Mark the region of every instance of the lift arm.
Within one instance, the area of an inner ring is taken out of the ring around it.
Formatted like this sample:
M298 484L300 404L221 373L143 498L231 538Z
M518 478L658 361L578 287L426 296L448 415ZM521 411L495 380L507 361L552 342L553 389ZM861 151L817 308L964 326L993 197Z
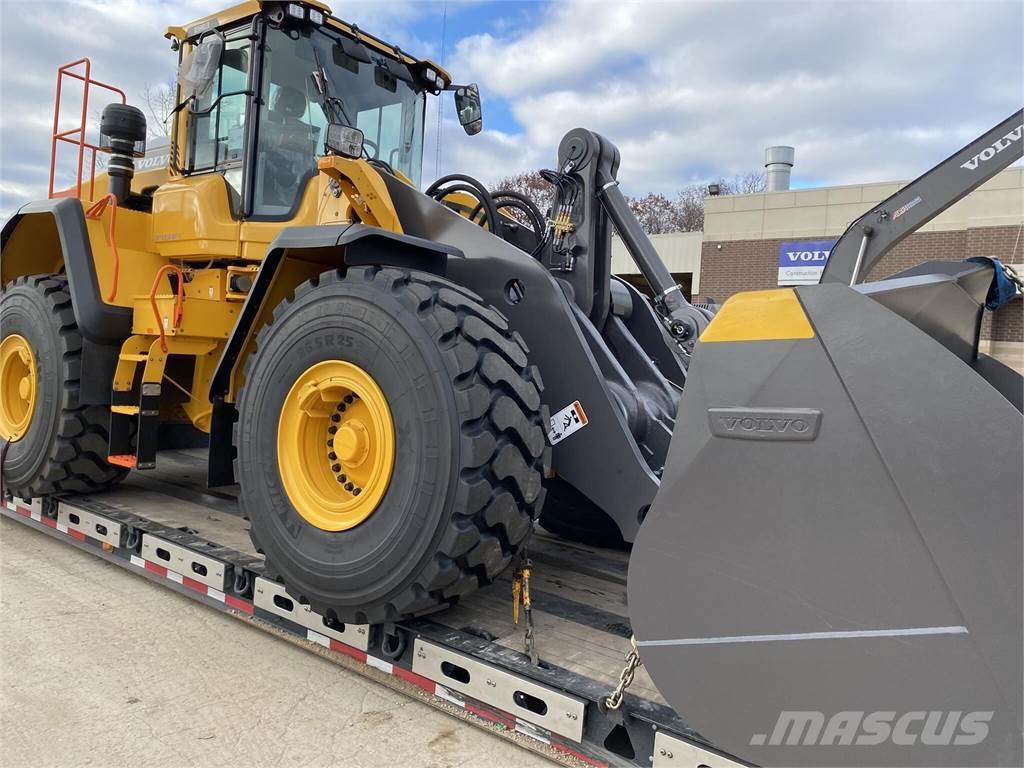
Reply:
M851 224L833 248L821 279L821 283L836 282L852 285L869 272L875 263L905 237L915 231L1021 157L1024 152L1024 109L1015 113L877 205Z
M547 266L573 287L574 301L599 330L604 327L611 305L611 232L615 229L652 291L657 314L672 339L679 343L693 343L710 320L709 312L689 304L640 224L618 186L617 173L620 158L619 151L607 138L586 129L578 128L566 134L559 147L559 176L571 179L566 186L558 184L553 210L567 216L562 225L571 236L564 239L556 237L546 257Z

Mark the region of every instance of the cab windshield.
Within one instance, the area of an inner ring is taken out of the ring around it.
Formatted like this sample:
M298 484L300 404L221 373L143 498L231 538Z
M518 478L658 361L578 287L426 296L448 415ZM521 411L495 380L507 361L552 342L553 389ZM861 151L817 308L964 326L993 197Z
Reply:
M316 159L322 152L328 122L340 122L362 130L365 156L385 163L420 185L425 99L423 91L417 91L407 67L343 36L321 28L306 31L267 29L259 116L253 213L257 217L289 216L294 210L309 178L316 173Z

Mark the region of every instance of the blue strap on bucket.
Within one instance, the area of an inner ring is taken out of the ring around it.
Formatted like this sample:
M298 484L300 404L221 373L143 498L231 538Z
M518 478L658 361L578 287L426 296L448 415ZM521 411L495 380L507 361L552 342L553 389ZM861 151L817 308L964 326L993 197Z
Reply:
M1018 295L1017 287L1007 274L1001 261L994 257L973 257L966 260L972 262L992 265L994 269L994 276L986 300L986 308L993 311L1000 308Z

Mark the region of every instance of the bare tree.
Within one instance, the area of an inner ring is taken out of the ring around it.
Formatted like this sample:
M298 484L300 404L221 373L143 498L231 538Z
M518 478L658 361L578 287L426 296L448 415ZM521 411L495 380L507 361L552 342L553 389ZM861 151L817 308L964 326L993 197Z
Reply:
M683 188L678 194L675 201L677 231L702 231L704 224L704 201L708 194L708 184L696 183ZM719 195L748 194L763 192L767 186L765 173L757 171L752 171L742 174L737 174L731 179L720 178L716 182L719 188Z
M171 131L171 117L175 107L176 89L176 83L173 78L157 85L146 84L142 93L142 98L148 118L148 132L154 137L169 136Z
M678 231L685 232L701 231L703 227L704 211L704 199L707 194L707 185L691 184L679 191L674 202L676 212Z
M750 171L743 174L737 174L730 181L723 180L720 182L723 186L722 194L747 194L760 193L766 191L767 187L767 181L766 174L762 171Z
M649 193L642 197L631 197L626 199L630 208L647 234L659 234L680 231L679 207L662 194L654 193Z
M627 197L628 204L644 230L648 234L701 231L704 223L704 201L708 194L708 183L693 183L681 189L673 200L660 193L650 193L637 197ZM513 190L525 195L535 203L542 212L547 212L554 196L554 187L542 178L538 171L530 171L504 178L494 186L493 191ZM721 195L758 193L766 190L766 175L759 171L752 171L735 175L731 179L719 178L717 184Z
M492 193L503 191L513 191L523 195L530 199L545 216L552 203L554 195L554 187L542 177L539 171L529 171L503 178L492 187Z

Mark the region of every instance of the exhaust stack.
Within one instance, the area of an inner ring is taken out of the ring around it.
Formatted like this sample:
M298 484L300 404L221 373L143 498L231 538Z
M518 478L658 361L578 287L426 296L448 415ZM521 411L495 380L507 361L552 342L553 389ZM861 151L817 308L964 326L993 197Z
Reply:
M795 149L789 146L780 145L768 147L765 151L765 166L767 178L767 192L788 190L790 186L791 171L795 160Z
M124 104L109 104L102 112L100 123L100 149L110 154L107 170L109 182L108 186L109 192L115 196L119 204L125 203L131 192L131 184L135 170L134 158L142 158L145 154L145 143L147 131L146 119L142 111L135 107Z

